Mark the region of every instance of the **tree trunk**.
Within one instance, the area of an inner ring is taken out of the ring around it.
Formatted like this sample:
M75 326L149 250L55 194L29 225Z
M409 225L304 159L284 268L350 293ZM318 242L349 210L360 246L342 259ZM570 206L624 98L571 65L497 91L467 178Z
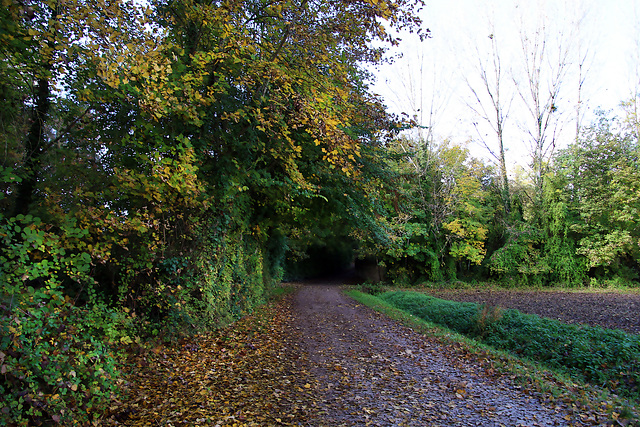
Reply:
M36 104L34 109L33 120L25 141L25 158L23 166L22 180L17 187L13 215L28 214L30 205L33 201L33 196L38 179L40 175L41 167L41 157L45 150L44 136L45 130L45 124L50 108L50 84L47 77L41 77L38 81L36 100Z

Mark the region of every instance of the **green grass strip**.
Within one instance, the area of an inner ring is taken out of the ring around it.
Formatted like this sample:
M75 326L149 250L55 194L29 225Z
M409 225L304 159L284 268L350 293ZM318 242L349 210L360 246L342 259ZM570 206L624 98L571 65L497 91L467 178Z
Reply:
M567 375L579 381L584 381L636 400L640 399L640 336L617 330L610 330L597 327L570 325L555 320L527 314L514 310L507 310L470 303L463 303L444 300L415 292L392 291L377 296L382 300L400 309L429 322L440 325L500 350L538 362L542 365Z

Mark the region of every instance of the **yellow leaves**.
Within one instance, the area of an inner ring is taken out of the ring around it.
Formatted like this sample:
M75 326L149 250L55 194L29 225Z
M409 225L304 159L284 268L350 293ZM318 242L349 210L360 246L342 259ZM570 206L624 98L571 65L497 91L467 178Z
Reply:
M479 266L482 261L486 253L484 246L484 241L488 233L488 229L480 224L466 219L455 218L453 221L443 224L443 228L449 232L450 236L457 239L451 245L449 253L455 258L465 258Z
M313 397L312 378L301 368L302 354L281 334L291 317L286 305L282 304L276 308L264 308L217 332L200 335L132 354L132 362L138 366L127 379L129 398L123 402L114 402L111 415L117 415L125 410L132 414L130 421L131 425L153 425L159 422L189 425L307 425Z
M445 223L443 226L444 229L450 232L450 233L462 238L466 237L467 233L461 222L457 217L456 219L448 223Z
M450 234L462 239L472 238L482 242L486 237L488 232L487 228L479 223L462 218L457 218L452 221L443 224L443 228L448 231Z
M348 176L357 174L356 158L360 156L359 142L345 133L344 129L349 126L349 108L341 108L342 98L347 96L341 89L333 88L326 92L319 92L315 88L304 102L300 102L301 109L296 117L296 127L304 127L306 132L312 137L313 145L320 148L323 155L323 160L327 163L329 168L337 170Z

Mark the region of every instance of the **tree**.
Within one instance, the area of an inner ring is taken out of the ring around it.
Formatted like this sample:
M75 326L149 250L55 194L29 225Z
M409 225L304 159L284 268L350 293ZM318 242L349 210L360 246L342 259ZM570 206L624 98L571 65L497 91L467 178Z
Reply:
M400 179L394 183L395 193L386 213L385 221L390 233L390 239L378 249L385 254L383 260L391 278L410 282L422 280L436 281L454 279L458 269L468 272L471 265L476 266L482 262L486 253L484 246L488 231L487 225L488 211L485 205L486 195L485 182L491 172L476 160L471 158L466 148L444 141L436 147L416 144L413 164L404 156L397 158L392 168L400 173ZM401 148L391 144L390 149L402 152L409 142L404 141ZM415 172L414 165L419 165L419 173Z
M589 17L589 11L582 8L585 5L579 5L572 14L575 18L571 23L572 33L572 37L575 41L573 50L575 56L573 60L577 66L576 75L575 121L575 141L578 141L583 125L586 101L585 96L585 86L594 57L591 47L591 42L587 34L584 33L585 23Z
M592 276L607 278L618 276L628 279L637 280L640 254L636 243L640 233L638 228L639 188L638 142L634 135L601 114L598 121L584 132L580 141L562 152L558 159L560 172L566 179L566 190L570 208L578 218L570 226L578 243L577 254L586 257L586 265Z
M258 0L210 2L161 0L143 6L135 3L62 0L52 2L8 2L0 13L0 80L3 153L0 177L3 187L0 221L0 293L10 304L1 306L0 327L3 338L0 347L12 375L0 391L11 399L10 414L2 407L0 422L8 415L24 424L42 424L51 420L91 422L91 416L78 402L103 403L115 385L116 371L101 374L99 384L94 381L98 366L114 369L109 343L132 344L136 334L206 327L236 318L263 301L267 289L280 278L286 242L326 227L345 235L357 229L376 229L376 199L365 194L385 172L377 153L398 127L369 92L362 63L380 61L385 44L398 42L384 28L415 27L419 22L408 1L315 1L275 2ZM40 354L49 354L49 339L42 342L39 331L62 340L59 365L78 374L61 386L58 373L44 372ZM56 402L60 386L68 394L70 408ZM68 324L87 318L87 328ZM14 325L32 325L18 332ZM90 350L96 359L83 357Z
M625 122L629 128L635 135L636 139L640 141L640 55L639 51L640 47L640 25L636 18L634 32L634 44L636 49L632 49L630 57L632 71L630 78L630 94L629 98L621 103L621 107L625 113ZM640 11L634 4L634 14L637 18Z
M64 138L80 125L91 109L91 102L69 103L70 98L78 100L80 88L91 85L88 70L95 70L111 42L116 39L125 43L136 38L141 43L140 35L145 34L144 23L140 21L137 9L115 2L104 8L88 2L34 2L27 7L18 2L11 2L3 14L3 71L7 77L5 84L8 90L19 90L27 96L13 100L13 105L20 105L26 116L26 128L20 126L21 117L3 117L3 121L12 120L4 129L21 129L23 133L14 132L11 137L15 144L10 151L4 152L17 157L6 157L3 161L4 167L11 167L19 177L12 192L13 214L27 214L44 171L48 166L46 156L62 144ZM84 91L85 96L92 91Z
M446 86L445 81L440 74L440 68L435 64L439 63L431 51L428 56L425 50L424 40L421 40L420 49L404 54L402 58L394 61L391 73L399 74L400 78L391 82L387 79L387 84L394 95L399 106L408 105L409 110L402 113L410 122L411 128L405 130L406 138L400 138L395 141L407 154L413 151L415 144L424 145L432 147L436 144L436 131L440 117L451 97L451 89ZM401 91L390 84L401 84ZM417 171L418 166L412 162ZM408 161L413 162L410 156Z
M498 161L501 183L500 182L502 200L505 213L509 214L511 207L509 184L505 154L505 144L504 140L505 122L508 117L513 95L507 94L505 99L505 73L503 69L498 44L498 35L491 25L491 34L487 37L490 41L491 53L489 61L483 61L477 46L476 49L478 61L477 67L479 74L480 82L477 86L467 77L466 82L473 96L474 103L467 103L474 114L489 125L495 134L495 149L486 141L475 122L475 127L482 142L491 155Z
M517 91L529 116L526 130L530 139L530 150L532 161L533 182L536 189L536 205L540 206L543 189L544 177L548 169L548 162L556 147L557 140L563 124L562 117L563 113L561 104L564 85L569 66L569 54L571 50L571 37L561 32L556 40L552 40L551 31L543 17L539 19L532 31L528 31L523 21L521 25L521 31L520 38L523 62L523 75L514 77Z

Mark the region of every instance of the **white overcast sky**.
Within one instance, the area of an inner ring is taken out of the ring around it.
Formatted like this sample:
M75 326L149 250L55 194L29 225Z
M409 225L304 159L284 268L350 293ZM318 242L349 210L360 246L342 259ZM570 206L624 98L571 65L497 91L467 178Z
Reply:
M392 64L379 67L374 71L377 80L373 87L374 92L382 95L391 112L415 115L426 125L431 111L434 133L440 138L449 138L456 143L468 143L475 156L485 156L487 152L478 141L482 138L491 146L492 134L489 128L472 124L482 122L467 105L474 105L467 81L479 89L477 62L490 60L491 36L495 37L503 67L503 99L513 99L506 123L505 138L509 163L526 166L529 152L526 130L528 117L522 101L515 90L514 81L521 81L523 61L521 31L533 38L534 30L544 23L548 32L547 49L549 58L558 51L556 41L564 38L571 46L570 53L575 57L569 60L567 73L563 80L558 113L563 123L561 140L570 142L575 134L575 110L578 78L575 56L579 51L588 53L586 78L582 93L584 117L583 124L588 124L593 118L593 112L598 109L611 110L616 114L621 101L630 99L635 89L640 86L636 69L640 69L640 0L559 0L549 1L527 0L426 0L426 5L422 11L423 27L431 30L432 38L421 42L413 35L402 35L403 42L394 53L402 52L403 57ZM547 66L552 67L554 61L550 60ZM578 17L582 23L576 25Z

